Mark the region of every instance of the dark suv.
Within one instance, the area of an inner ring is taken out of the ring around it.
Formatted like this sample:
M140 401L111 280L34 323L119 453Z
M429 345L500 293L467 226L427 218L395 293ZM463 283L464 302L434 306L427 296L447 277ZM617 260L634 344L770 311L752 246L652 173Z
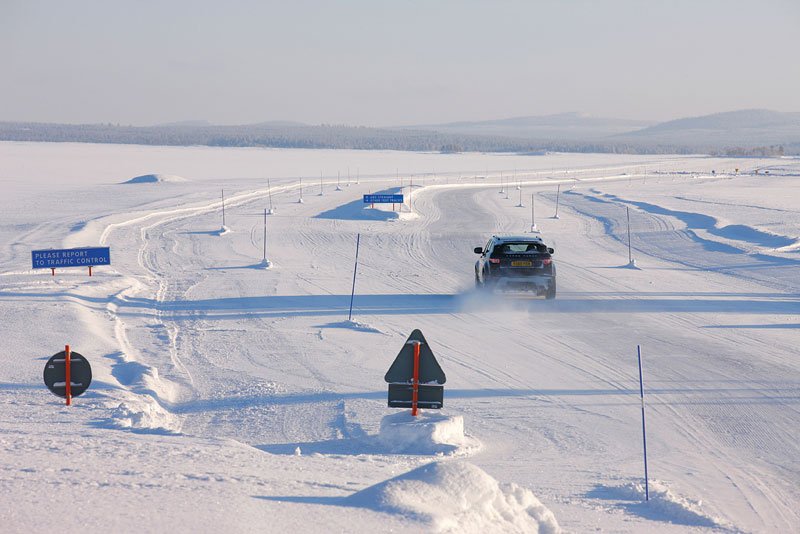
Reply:
M481 255L475 265L475 279L476 287L504 291L533 292L548 299L554 299L556 295L556 269L552 257L554 250L546 246L541 237L526 235L524 236L493 236L484 247L475 247L474 252Z

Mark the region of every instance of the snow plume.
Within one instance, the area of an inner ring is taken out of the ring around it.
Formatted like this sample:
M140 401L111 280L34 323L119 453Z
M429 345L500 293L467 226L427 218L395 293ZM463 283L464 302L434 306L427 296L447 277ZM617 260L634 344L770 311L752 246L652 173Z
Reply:
M349 497L350 504L408 516L429 524L432 530L437 532L468 533L500 532L509 533L557 533L561 530L552 512L543 505L531 491L514 484L502 484L473 464L461 461L429 463L404 474L365 489Z

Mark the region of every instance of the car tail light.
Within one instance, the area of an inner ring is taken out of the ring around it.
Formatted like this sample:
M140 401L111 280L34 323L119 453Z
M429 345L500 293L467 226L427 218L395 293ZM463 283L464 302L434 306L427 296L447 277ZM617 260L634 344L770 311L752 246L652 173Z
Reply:
M544 266L551 265L552 263L552 259L550 258L545 258L547 259L543 259L542 262Z
M490 257L489 262L493 264L498 264L500 263L500 259L495 258L491 258Z

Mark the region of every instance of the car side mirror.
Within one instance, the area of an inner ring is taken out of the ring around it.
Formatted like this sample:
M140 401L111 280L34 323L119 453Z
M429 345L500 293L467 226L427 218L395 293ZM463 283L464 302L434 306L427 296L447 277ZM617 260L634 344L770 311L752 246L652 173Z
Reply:
M474 253L478 254L482 254L483 252L483 248L481 247L475 247L474 249Z
M549 254L554 254L554 249L552 248L548 248L547 250Z

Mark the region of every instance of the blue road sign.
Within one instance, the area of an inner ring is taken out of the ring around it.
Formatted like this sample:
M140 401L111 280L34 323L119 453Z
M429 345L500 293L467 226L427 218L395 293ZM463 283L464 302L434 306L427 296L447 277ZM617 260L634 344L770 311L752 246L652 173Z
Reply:
M32 269L45 268L84 267L104 265L110 265L110 247L92 248L58 249L36 250L32 251Z
M380 203L402 203L404 202L402 194L365 194L363 197L363 201L365 204Z

